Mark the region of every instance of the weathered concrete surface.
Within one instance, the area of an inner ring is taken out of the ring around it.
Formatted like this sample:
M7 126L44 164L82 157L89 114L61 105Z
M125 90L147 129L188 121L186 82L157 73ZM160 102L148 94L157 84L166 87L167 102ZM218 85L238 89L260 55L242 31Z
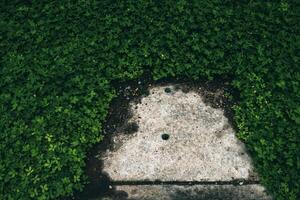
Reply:
M191 92L185 93L181 90L175 90L173 85L153 87L150 91L150 95L143 98L139 104L132 103L131 108L133 115L129 122L136 122L139 126L138 131L130 135L119 133L113 133L114 146L113 150L108 150L102 157L104 164L103 171L107 173L113 181L155 180L168 181L229 181L235 179L257 180L250 158L245 151L244 145L237 139L233 130L224 114L223 110L213 108L205 104L202 97L195 92ZM169 139L164 141L161 137L162 134L169 134Z
M224 114L224 110L214 108L204 103L204 97L196 92L184 92L175 85L151 87L149 96L145 97L138 103L132 102L130 108L132 113L132 117L127 124L137 123L138 131L133 133L123 132L124 128L116 129L120 132L112 133L112 147L105 152L102 152L99 158L103 161L103 173L109 176L114 186L110 186L109 196L101 199L112 200L124 199L133 200L216 200L268 200L272 198L266 194L263 186L256 184L258 179L244 146L236 137L233 129ZM158 180L164 185L147 185L149 182ZM190 181L192 184L183 185ZM242 185L243 181L248 184ZM217 181L218 185L212 184Z
M117 196L102 198L105 200L116 200L120 199L125 200L125 199L132 200L271 200L271 197L266 195L263 187L259 185L246 185L242 186L226 185L197 185L189 186L167 185L140 185L136 186L118 186L115 188L119 191L124 191L123 195L115 195Z

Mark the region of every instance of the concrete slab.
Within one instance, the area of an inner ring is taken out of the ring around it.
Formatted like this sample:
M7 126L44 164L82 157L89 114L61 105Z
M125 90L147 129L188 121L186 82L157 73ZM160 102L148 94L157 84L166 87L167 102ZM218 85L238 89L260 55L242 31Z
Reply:
M153 181L157 180L164 181L230 181L236 179L257 180L250 158L246 152L243 143L236 138L235 133L224 114L223 109L217 109L205 104L202 96L195 92L184 92L175 85L169 85L150 88L150 95L142 99L140 103L131 103L131 110L133 115L128 123L137 123L138 127L138 131L132 134L126 134L121 132L113 133L113 148L107 151L100 156L103 161L103 171L109 175L112 181L132 181L136 180L140 181L144 180Z
M266 194L263 187L255 184L255 185L234 186L232 185L196 185L190 186L168 185L155 185L121 186L117 186L116 189L120 193L112 197L106 197L102 200L119 200L117 199L128 200L271 200L271 197Z
M247 185L243 186L223 185L199 185L189 186L167 185L140 185L136 186L117 186L116 188L118 192L116 196L104 197L103 200L116 200L120 199L125 200L165 200L242 200L271 200L271 197L266 194L263 187L259 185Z

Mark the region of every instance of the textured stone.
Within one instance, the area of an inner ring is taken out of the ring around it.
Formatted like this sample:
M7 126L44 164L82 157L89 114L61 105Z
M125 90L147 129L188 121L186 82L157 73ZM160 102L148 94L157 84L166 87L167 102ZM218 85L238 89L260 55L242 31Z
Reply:
M271 200L271 197L266 194L263 187L255 184L256 185L233 186L235 185L196 185L190 186L168 185L149 185L117 186L116 189L120 193L114 196L103 198L105 200L121 200L125 199L130 200Z
M113 149L106 152L101 156L104 162L103 171L107 173L113 181L156 180L167 181L230 181L234 179L238 179L257 180L250 158L246 152L243 143L236 138L235 133L224 114L223 109L217 109L205 104L200 94L191 91L186 93L179 89L175 89L174 85L160 86L151 88L149 96L143 98L140 103L131 103L131 110L133 115L129 122L138 124L138 131L132 134L118 133L113 133ZM162 134L168 134L169 138L166 140L162 139Z

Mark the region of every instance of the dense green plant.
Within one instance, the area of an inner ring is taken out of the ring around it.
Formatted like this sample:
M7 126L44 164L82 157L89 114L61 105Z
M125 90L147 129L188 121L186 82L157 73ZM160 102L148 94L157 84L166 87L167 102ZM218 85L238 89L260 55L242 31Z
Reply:
M295 200L300 198L300 122L299 17L300 10L298 0L272 1L241 0L165 1L152 0L130 1L91 0L81 1L40 1L32 0L22 1L0 1L0 195L0 199L51 199L72 194L74 190L81 189L86 180L83 172L85 156L92 144L102 140L101 125L105 118L111 99L116 95L111 85L112 81L124 81L137 78L146 71L150 71L156 80L166 77L183 77L196 80L213 79L220 76L233 79L232 86L239 90L238 104L234 106L236 124L239 136L246 144L252 155L263 183L276 199L286 199Z

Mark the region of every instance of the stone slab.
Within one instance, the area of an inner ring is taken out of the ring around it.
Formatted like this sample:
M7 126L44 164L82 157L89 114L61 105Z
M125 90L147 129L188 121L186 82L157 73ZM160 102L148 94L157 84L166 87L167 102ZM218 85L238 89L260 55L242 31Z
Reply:
M138 131L129 135L121 132L113 133L113 149L108 150L100 157L103 161L103 171L109 175L112 181L132 181L136 180L140 181L144 180L153 181L157 180L166 181L230 181L235 179L258 180L251 163L251 159L247 153L243 144L236 137L233 129L224 114L223 109L217 109L205 104L203 98L199 93L193 92L184 92L175 85L168 85L154 87L150 89L150 95L143 98L140 103L131 103L131 110L133 115L129 122L138 124ZM166 134L170 137L166 140L162 139L162 134Z
M109 197L103 198L105 200L155 200L271 200L271 197L267 195L263 187L259 185L256 184L252 185L245 185L241 186L227 185L197 185L189 186L167 185L157 185L119 186L116 187L117 192L116 193L117 195Z

